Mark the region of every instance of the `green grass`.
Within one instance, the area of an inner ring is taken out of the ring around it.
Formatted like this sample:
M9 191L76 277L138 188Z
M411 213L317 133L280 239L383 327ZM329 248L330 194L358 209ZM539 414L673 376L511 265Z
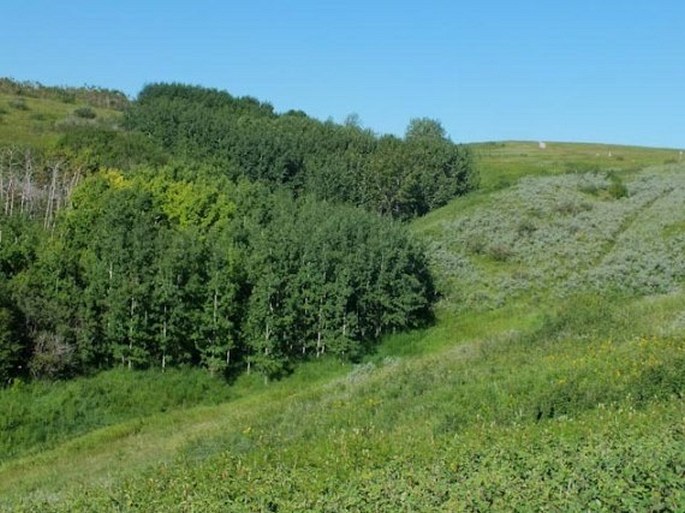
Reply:
M624 308L639 310L640 304L609 303L601 320L591 309L576 308L586 297L566 305L561 318L552 316L529 332L515 332L464 343L423 356L393 357L390 349L384 360L340 371L329 367L325 379L287 379L225 404L157 415L97 431L40 455L11 462L0 471L0 492L7 493L13 509L25 499L29 509L61 511L119 506L127 511L200 510L270 511L269 501L284 511L420 511L525 508L528 503L555 509L606 509L640 509L658 503L679 504L683 497L680 480L685 463L683 408L685 349L682 339L640 334L632 323L624 326L620 337L608 338ZM593 322L592 338L575 332L574 326L584 327Z
M86 378L80 378L63 382L37 382L29 383L15 382L13 386L0 392L0 432L6 433L0 440L0 462L51 448L66 440L99 428L176 409L205 404L216 404L232 398L238 392L222 379L198 370L171 370L164 373L157 371L139 372L133 373L123 369L117 369Z
M268 511L277 504L281 511L408 511L509 510L533 504L557 510L595 510L638 509L682 503L681 477L685 464L685 404L685 340L682 329L664 334L663 329L685 312L684 293L636 299L584 294L526 315L515 307L441 322L427 331L388 338L375 358L354 367L331 360L305 365L290 378L267 385L257 376L244 376L237 382L235 399L220 404L155 413L75 437L52 450L12 460L0 466L0 509L36 511L86 511L116 508L126 511L221 511ZM423 338L430 343L427 349L417 342Z
M0 93L0 145L6 145L29 146L35 148L48 148L55 144L61 133L61 127L76 123L102 123L109 124L114 123L120 118L121 114L113 110L97 108L90 109L97 114L95 119L85 120L74 114L82 105L41 98L36 98Z
M330 359L309 362L281 381L265 384L260 375L243 375L229 386L193 371L162 374L115 371L68 383L23 385L0 392L0 407L5 413L0 458L0 511L547 511L681 511L685 500L685 322L683 200L685 166L663 162L679 157L671 150L549 143L543 151L534 142L479 145L485 190L457 200L413 223L411 229L428 245L443 295L433 327L387 337L373 354L357 365Z
M625 173L630 173L650 165L678 163L681 157L678 150L601 144L546 142L544 150L540 148L538 142L526 142L509 141L505 142L481 143L472 145L481 174L481 185L483 190L488 191L496 190L510 186L524 176L536 176L612 169Z

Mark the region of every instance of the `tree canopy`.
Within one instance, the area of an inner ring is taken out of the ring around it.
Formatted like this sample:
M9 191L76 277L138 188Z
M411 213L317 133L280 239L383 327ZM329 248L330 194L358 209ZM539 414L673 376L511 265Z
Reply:
M257 370L271 377L287 372L300 360L328 355L355 359L371 349L383 334L415 327L431 320L435 291L423 248L414 242L401 221L421 215L478 186L469 150L450 141L437 120L412 119L405 137L379 136L364 128L355 114L342 125L314 120L299 110L278 114L270 104L216 90L176 84L154 84L146 87L124 113L124 128L96 123L64 127L57 142L51 149L0 147L0 383L6 383L14 377L59 378L119 366L135 368L201 365L214 374Z
M126 126L147 136L175 156L215 163L233 178L241 176L262 181L272 186L286 186L298 193L310 193L320 199L350 203L383 214L403 219L420 215L458 195L474 189L479 184L468 148L451 143L438 121L424 118L410 120L405 140L388 137L381 137L361 128L358 116L351 115L343 125L315 120L302 113L291 112L281 115L275 113L272 106L250 98L236 98L225 92L175 84L152 84L143 90L126 114ZM436 194L436 178L447 188Z

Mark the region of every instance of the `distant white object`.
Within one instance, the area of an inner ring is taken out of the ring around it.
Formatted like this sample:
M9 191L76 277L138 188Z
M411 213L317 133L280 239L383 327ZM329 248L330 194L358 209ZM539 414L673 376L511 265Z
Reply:
M546 143L541 141L539 143L539 149L546 149Z
M610 150L608 153L608 157L610 158L612 157L612 153Z
M680 151L679 154L679 160L682 160L683 156L683 151Z

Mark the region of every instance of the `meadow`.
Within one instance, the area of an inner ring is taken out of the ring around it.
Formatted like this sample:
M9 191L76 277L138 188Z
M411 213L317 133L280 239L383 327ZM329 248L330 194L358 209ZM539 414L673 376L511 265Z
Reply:
M375 355L356 365L329 361L308 364L283 381L267 385L245 376L221 393L210 385L205 390L222 404L187 407L207 399L188 393L188 402L172 401L167 412L137 406L125 419L110 412L122 400L114 395L99 411L101 418L109 410L111 426L62 430L61 442L40 440L47 448L30 454L36 439L12 444L16 454L0 466L2 505L9 511L161 511L337 511L648 510L677 511L684 501L685 428L683 424L685 297L681 290L682 219L681 168L672 165L649 169L624 182L629 194L615 199L608 191L610 180L596 173L525 179L456 217L437 211L414 228L436 247L434 264L444 278L445 296L434 328L388 338ZM66 385L51 385L63 405L86 400L83 393L65 394ZM139 395L159 393L152 372L138 390ZM98 382L126 388L106 373L86 383L94 391ZM37 394L35 385L26 385L26 391L8 390L3 395ZM479 250L468 243L472 233L480 233L484 244ZM491 253L494 246L507 244L505 256ZM535 229L519 228L531 215ZM71 411L65 407L60 418L64 424ZM159 386L169 379L158 373Z
M51 147L58 141L61 129L71 126L100 123L104 125L111 126L117 123L121 116L119 112L110 109L97 107L49 98L35 98L3 92L0 88L0 139L1 143L45 149Z
M352 364L328 356L303 363L284 379L266 383L256 372L227 382L198 369L130 371L120 368L68 381L16 383L0 392L0 511L78 512L83 511L388 512L445 511L682 511L685 503L685 269L685 168L677 151L549 142L543 151L535 142L477 144L482 188L410 223L411 232L427 247L440 292L435 324L420 330L387 335L373 353Z
M504 141L479 143L471 145L486 172L481 175L481 190L490 191L510 186L520 179L528 176L555 175L573 172L587 172L611 169L620 171L623 175L638 171L650 165L673 164L682 163L683 156L678 149L641 147L605 144L590 144L563 142L543 142L544 148L537 141Z
M661 336L650 322L657 317L671 321L682 315L683 295L624 303L595 296L574 298L560 312L543 314L529 320L528 329L504 330L476 340L440 325L422 335L427 339L442 338L443 349L395 357L387 346L386 354L347 369L334 362L306 366L284 381L267 386L244 382L233 385L246 391L243 397L217 405L158 413L95 431L37 455L11 460L0 469L5 508L15 511L434 511L551 510L580 511L651 510L677 511L683 501L683 369L685 353L681 335Z

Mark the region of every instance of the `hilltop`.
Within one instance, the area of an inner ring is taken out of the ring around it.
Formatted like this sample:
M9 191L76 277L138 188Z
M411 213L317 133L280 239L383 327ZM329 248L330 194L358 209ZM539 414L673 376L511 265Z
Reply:
M496 142L470 145L481 185L404 224L423 249L435 283L434 323L407 330L388 330L368 352L351 361L327 355L302 362L279 380L266 383L258 374L239 374L229 384L196 369L128 371L120 368L55 384L20 382L0 392L0 406L6 413L0 428L13 442L0 466L0 508L9 511L525 511L529 510L596 511L641 510L677 511L685 501L682 472L685 467L685 304L683 252L685 248L685 164L676 150L549 142ZM33 99L31 109L53 108L52 100Z

